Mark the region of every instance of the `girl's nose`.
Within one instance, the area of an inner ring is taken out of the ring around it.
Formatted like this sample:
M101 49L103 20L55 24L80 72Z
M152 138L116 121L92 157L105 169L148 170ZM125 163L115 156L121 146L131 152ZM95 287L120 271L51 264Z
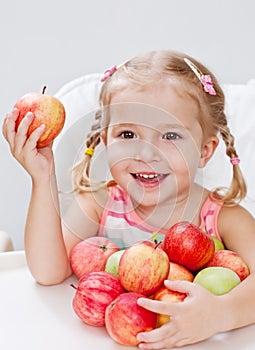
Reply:
M143 141L136 145L135 154L135 159L138 161L150 162L153 161L159 161L160 159L160 151L154 144L147 142Z

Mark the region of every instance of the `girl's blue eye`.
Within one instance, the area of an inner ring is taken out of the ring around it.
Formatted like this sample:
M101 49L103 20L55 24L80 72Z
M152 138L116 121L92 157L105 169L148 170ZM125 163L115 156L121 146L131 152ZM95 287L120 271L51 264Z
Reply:
M168 132L164 134L162 138L168 140L177 140L181 138L182 137L175 132Z
M124 131L120 133L120 137L125 139L129 139L136 138L136 136L134 132L130 131Z

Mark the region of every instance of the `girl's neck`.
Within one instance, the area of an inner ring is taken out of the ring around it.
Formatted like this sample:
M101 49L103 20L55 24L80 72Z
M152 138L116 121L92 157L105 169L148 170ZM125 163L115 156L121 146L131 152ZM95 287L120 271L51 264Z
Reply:
M202 187L196 184L194 184L193 188L189 194L172 202L170 201L158 204L157 206L145 206L138 204L135 205L135 211L138 216L148 224L152 226L161 228L162 229L167 229L177 222L182 221L188 221L198 226L200 225L200 214L201 208L204 202L209 194L209 191Z

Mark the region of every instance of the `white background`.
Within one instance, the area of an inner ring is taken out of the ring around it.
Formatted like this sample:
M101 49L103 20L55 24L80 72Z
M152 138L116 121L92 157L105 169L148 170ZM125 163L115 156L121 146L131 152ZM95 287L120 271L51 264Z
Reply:
M154 49L172 49L185 52L197 58L212 69L221 83L245 83L250 79L255 77L255 46L254 42L255 24L255 2L251 0L215 0L211 1L199 0L106 0L70 0L9 0L1 1L0 10L0 119L1 123L6 112L10 110L19 97L29 91L41 91L43 85L47 85L49 94L54 94L63 84L84 74L100 72L115 63L119 63L138 53ZM0 159L1 163L0 180L0 230L5 230L11 235L16 249L23 248L23 232L30 191L30 178L11 156L7 144L1 134L0 139Z

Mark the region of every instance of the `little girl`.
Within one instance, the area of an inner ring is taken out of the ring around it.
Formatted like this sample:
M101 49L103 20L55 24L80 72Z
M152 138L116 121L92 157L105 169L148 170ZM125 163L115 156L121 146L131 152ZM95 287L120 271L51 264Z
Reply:
M224 95L214 76L200 63L186 55L167 51L159 51L145 54L127 61L118 67L113 66L103 75L100 99L101 110L96 114L96 120L87 139L84 159L74 167L73 174L75 198L63 221L59 215L58 192L54 168L52 145L40 149L36 148L37 141L44 131L44 124L37 129L27 138L27 131L34 114L28 113L15 133L15 121L19 113L16 108L6 116L3 127L3 134L9 143L12 153L30 175L32 179L32 191L25 232L25 247L28 264L35 279L45 285L60 283L72 273L69 261L69 255L72 247L85 238L96 235L102 235L114 240L123 248L139 240L150 239L153 232L158 231L163 237L169 227L179 221L190 221L223 241L225 247L238 253L249 266L250 275L229 293L222 296L215 296L199 285L184 281L166 281L165 285L170 289L187 293L188 297L181 303L170 303L141 298L138 304L155 312L171 315L171 321L159 328L149 332L138 334L141 349L159 349L183 346L200 341L220 332L242 327L255 322L255 221L251 214L237 203L246 196L246 187L239 165L239 160L224 112ZM217 147L220 134L226 145L226 153L233 168L232 183L227 191L219 188L211 192L195 182L197 169L205 167ZM100 142L104 143L112 181L98 184L90 178L91 161L95 149Z

